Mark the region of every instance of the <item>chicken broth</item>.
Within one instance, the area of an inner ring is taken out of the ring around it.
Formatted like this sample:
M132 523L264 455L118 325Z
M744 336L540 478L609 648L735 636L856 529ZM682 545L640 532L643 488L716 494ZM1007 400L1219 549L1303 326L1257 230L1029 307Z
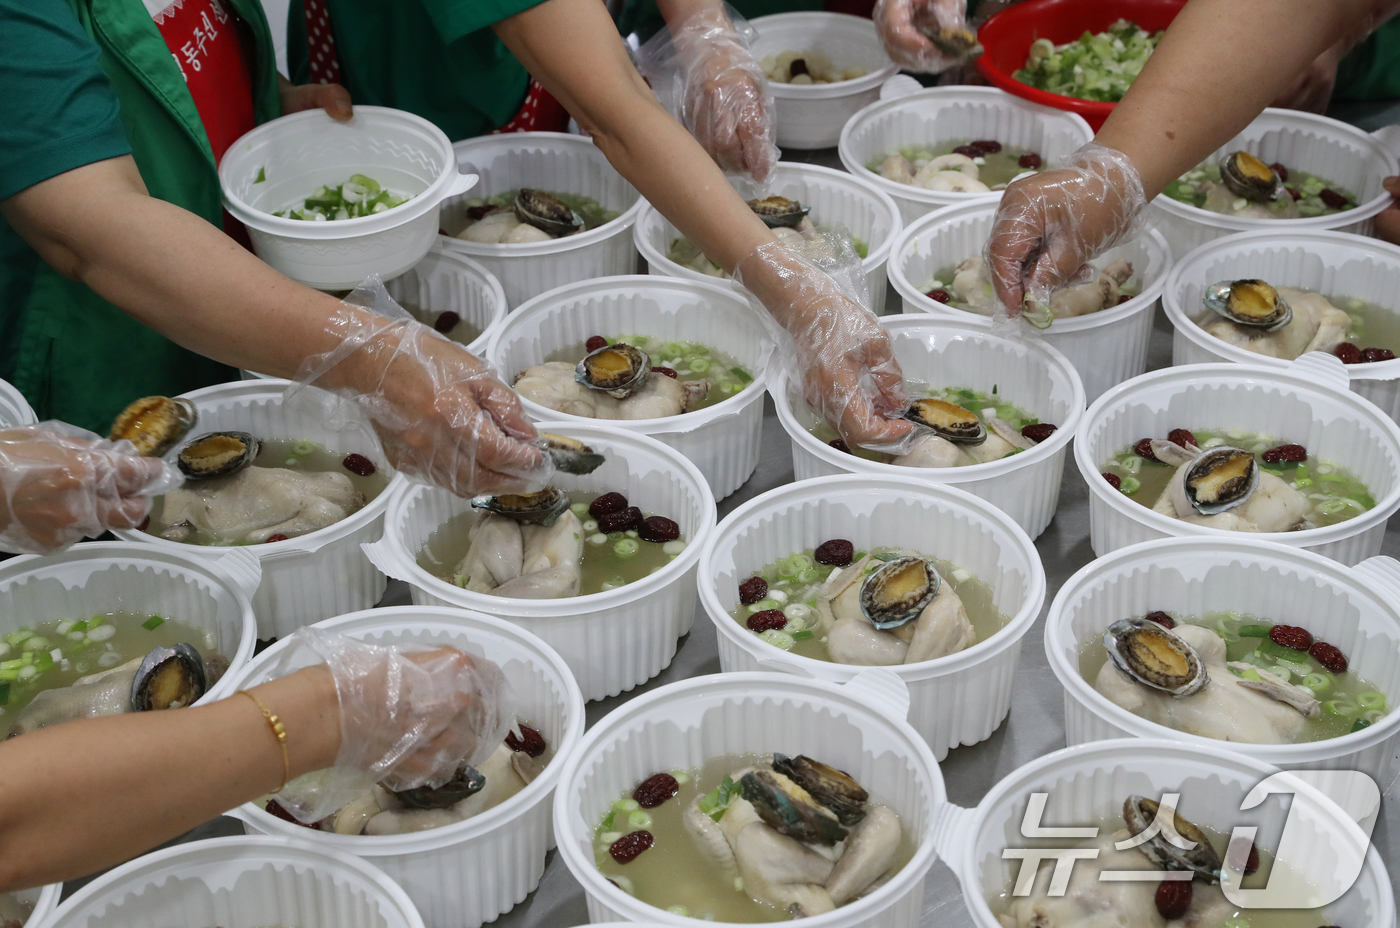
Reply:
M768 588L763 599L746 605L741 602L730 612L735 621L747 628L750 617L765 610L780 610L786 619L785 627L752 633L775 646L815 660L834 661L827 650L827 638L821 628L818 610L818 599L827 580L839 568L816 562L817 549L808 549L764 566L753 574L766 582ZM939 575L961 599L978 642L985 641L1004 627L1010 618L996 610L991 586L947 560L925 555L933 563ZM849 563L856 563L870 553L878 560L891 554L895 549L876 547L872 552L854 551Z
M666 258L682 266L713 277L722 278L728 277L720 266L702 252L699 248L684 237L677 237L671 241ZM867 258L869 254L869 246L864 240L851 236L851 243L861 259ZM787 237L775 230L780 239Z
M1270 639L1269 632L1276 623L1252 615L1230 612L1212 612L1197 616L1174 614L1169 617L1178 625L1193 625L1208 629L1223 638L1227 661L1249 666L1230 667L1228 672L1237 678L1258 682L1260 669L1291 685L1303 687L1321 703L1322 714L1316 718L1303 717L1301 730L1291 743L1323 741L1367 728L1389 713L1387 697L1373 684L1361 678L1349 668L1335 673L1306 651L1283 646ZM1079 649L1080 674L1092 685L1098 680L1108 659L1102 636L1097 636Z
M1303 518L1308 527L1322 527L1346 521L1374 507L1375 501L1364 483L1339 464L1308 454L1305 461L1270 463L1265 459L1265 452L1290 444L1286 440L1238 429L1224 430L1197 429L1192 431L1202 450L1228 445L1252 452L1261 471L1275 475L1307 498L1307 508ZM1121 482L1120 491L1131 500L1152 509L1168 486L1178 468L1140 457L1130 445L1119 452L1104 465L1103 473L1116 476Z
M35 904L21 899L14 893L0 894L0 928L22 928L32 914Z
M668 542L653 542L642 540L637 529L603 533L589 513L589 506L603 493L573 490L570 494L572 514L581 522L583 549L578 595L588 595L614 589L642 579L663 568L685 548L683 536ZM419 551L417 562L423 569L449 583L465 588L470 578L456 572L471 547L472 533L483 517L479 511L471 510L454 516L432 533Z
M315 442L305 440L265 439L260 442L258 453L250 468L285 469L304 474L338 474L348 479L350 488L359 495L357 504L345 511L346 517L374 499L388 486L391 474L360 454L330 450ZM188 534L180 538L170 531L177 527L165 518L165 496L153 500L149 523L144 530L149 534L198 545L238 545L280 541L326 526L317 524L315 528L288 526L265 538L250 539L246 532L236 535L210 531L199 525L192 525ZM236 474L232 477L217 477L201 481L187 480L183 490L202 486L212 488L238 478ZM273 523L259 523L261 512L248 515L247 527L263 529L276 526L287 517L283 512L276 515Z
M1346 313L1350 321L1343 340L1361 349L1372 348L1395 350L1400 349L1400 312L1356 297L1322 295L1331 305ZM1222 320L1219 315L1207 309L1196 315L1195 320L1202 328L1218 325Z
M927 296L953 308L991 316L996 306L994 290L989 275L979 275L976 283L979 293L967 293L954 284L959 278L958 265L949 265L939 270L936 277L926 282L921 289ZM1113 306L1137 296L1141 291L1141 285L1136 277L1131 277L1124 282L1117 284Z
M726 877L701 850L683 823L683 814L692 801L719 788L731 773L761 762L758 755L728 755L708 760L700 770L670 771L680 787L676 796L653 808L642 810L630 790L614 803L594 833L595 860L602 875L644 903L679 914L724 922L757 923L791 920L788 912L774 905L758 902L742 890L742 882ZM653 834L655 844L626 863L619 863L609 854L611 844L625 835L643 829ZM908 828L903 828L902 840L888 873L897 873L913 857L916 847Z
M626 343L647 353L654 368L663 368L674 373L677 381L683 384L706 382L710 387L703 397L689 403L685 411L692 412L713 406L744 390L753 380L753 375L729 355L699 342L675 341L637 334L617 338L604 336L608 344ZM574 344L550 354L545 361L577 364L589 352L585 344Z
M1113 844L1133 836L1120 815L1087 822L1073 822L1078 826L1098 826L1098 837L1081 839L1056 839L1040 843L1059 848L1098 848L1098 858L1075 862L1068 889L1061 897L1046 896L1054 857L1042 861L1030 896L1012 897L1010 885L986 898L991 911L1009 928L1096 928L1103 925L1132 925L1136 928L1315 928L1332 923L1322 908L1306 910L1239 908L1228 901L1218 885L1209 885L1202 876L1191 881L1191 902L1184 915L1176 919L1165 919L1154 902L1158 881L1099 881L1099 872L1111 870L1161 870L1136 848L1118 851ZM1258 870L1244 876L1240 884L1247 891L1267 887L1276 866L1280 869L1279 879L1291 882L1307 879L1303 874L1281 872L1285 869L1269 850L1256 846ZM1229 834L1217 823L1207 824L1191 819L1219 853L1229 846ZM1184 796L1182 805L1189 805L1190 796Z
M1007 422L1019 431L1028 425L1040 423L1038 419L1025 410L1007 402L998 395L996 385L990 394L966 388L951 387L935 388L912 381L905 381L911 398L932 398L952 403L974 414L986 426L989 419L995 417ZM859 447L849 448L830 425L822 420L809 428L809 432L819 439L863 459L880 463L893 463L895 455Z
M967 173L991 189L1002 189L1016 177L1025 173L1038 171L1041 166L1040 155L1030 150L1018 146L998 145L996 151L991 151L972 140L949 140L928 147L903 146L867 164L868 170L890 178L882 172L890 156L901 155L915 173L934 159L951 154L967 154L976 166L976 174Z
M483 329L451 311L438 311L401 301L400 305L419 321L431 327L449 339L463 345L468 345L481 336Z
M1322 177L1293 168L1285 168L1283 185L1290 192L1283 198L1261 204L1263 211L1250 211L1249 215L1259 214L1257 218L1305 218L1333 214L1354 208L1357 204L1355 195L1336 186ZM1165 195L1180 202L1210 211L1230 215L1246 210L1251 202L1231 192L1222 182L1220 165L1208 163L1201 165L1169 184L1164 191Z
M78 619L49 620L25 627L0 638L0 729L8 729L9 723L42 691L70 686L84 676L105 671L142 657L157 647L169 647L184 641L194 646L205 660L210 687L218 678L214 671L225 663L216 653L217 641L213 636L180 621L146 613L120 611Z

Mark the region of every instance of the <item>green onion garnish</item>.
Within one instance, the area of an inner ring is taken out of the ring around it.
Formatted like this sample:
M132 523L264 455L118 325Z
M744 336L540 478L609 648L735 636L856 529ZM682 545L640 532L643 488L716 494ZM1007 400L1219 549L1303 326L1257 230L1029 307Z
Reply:
M161 625L165 620L164 618L158 615L151 615L147 620L142 623L142 627L148 630L153 630Z

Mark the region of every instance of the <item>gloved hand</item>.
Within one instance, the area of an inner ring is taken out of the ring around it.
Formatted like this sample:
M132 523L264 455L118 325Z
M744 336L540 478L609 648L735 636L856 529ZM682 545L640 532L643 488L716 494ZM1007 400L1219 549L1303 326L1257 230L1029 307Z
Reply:
M1134 234L1147 203L1141 178L1135 166L1121 151L1090 142L1072 154L1055 169L1025 177L1010 184L1003 194L985 254L995 290L1004 310L1013 318L1025 312L1028 321L1042 329L1050 324L1049 303L1052 292L1075 276L1087 261Z
M903 454L913 437L914 425L898 416L909 407L902 374L885 331L860 299L865 293L864 271L847 235L818 236L804 257L780 242L764 243L740 261L734 272L734 282L746 289L782 328L781 339L791 341L791 349L779 352L794 361L807 403L852 446Z
M672 23L642 46L638 54L638 70L646 77L662 102L725 172L741 175L760 185L767 181L781 154L776 144L774 104L763 72L749 51L747 23L731 10L717 6L707 6L693 11L684 22Z
M341 743L334 767L296 778L277 795L278 802L301 821L310 823L324 818L379 782L394 790L440 786L450 780L460 764L480 765L502 742L515 720L512 695L498 665L450 647L379 646L311 626L296 631L280 662L281 669L324 661L334 680L340 715Z
M346 298L344 307L331 319L327 331L339 343L331 351L306 358L296 376L298 383L320 387L354 402L367 413L394 468L465 497L484 492L518 492L547 479L552 470L547 456L530 442L539 436L524 416L517 396L482 362L461 347L414 319L393 301L376 276Z
M128 529L138 526L149 513L152 498L182 484L180 473L159 459L141 457L129 441L112 442L63 422L47 422L39 425L0 430L0 552L44 554L109 529Z
M924 73L939 73L964 61L976 47L974 43L961 53L940 49L926 34L952 29L963 35L968 28L966 21L966 0L878 0L872 15L877 31L887 55L903 69Z

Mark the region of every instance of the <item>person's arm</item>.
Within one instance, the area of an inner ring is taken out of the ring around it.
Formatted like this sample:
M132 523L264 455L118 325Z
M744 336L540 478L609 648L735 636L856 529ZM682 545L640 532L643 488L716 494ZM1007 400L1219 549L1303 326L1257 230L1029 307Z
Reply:
M824 275L780 252L774 236L725 179L718 167L683 127L662 108L631 63L616 29L599 0L548 0L493 25L498 36L543 86L559 99L613 165L672 225L726 271L732 273L744 262L743 281L793 339L807 397L827 397L820 407L825 417L850 443L869 446L899 441L910 433L913 425L897 417L903 397L901 376L886 335L871 313L839 293Z
M1137 79L1098 133L1097 142L1126 153L1139 171L1148 200L1249 124L1308 64L1337 42L1364 36L1400 8L1398 0L1193 0L1180 11Z
M998 298L1013 316L1026 304L1048 305L1050 294L1089 260L1129 234L1146 205L1173 181L1241 131L1322 52L1348 36L1364 35L1400 8L1400 0L1191 0L1180 12L1122 101L1115 107L1092 144L1077 152L1066 166L1015 181L1005 190L988 245L988 261Z
M394 466L462 494L524 487L516 476L541 464L540 451L522 442L535 437L512 393L466 350L413 322L384 327L378 317L283 277L200 217L149 195L131 156L94 162L40 182L1 202L0 213L55 270L82 283L142 323L190 350L230 365L292 379L309 356L334 354L352 333L376 332L360 349L344 355L316 384L336 392L362 397Z
M136 713L66 723L0 742L0 891L11 891L74 878L119 864L241 804L278 788L283 776L282 752L263 714L249 698L239 695L205 706L159 712ZM250 689L286 727L288 760L292 777L333 765L341 739L335 683L325 667L314 667Z

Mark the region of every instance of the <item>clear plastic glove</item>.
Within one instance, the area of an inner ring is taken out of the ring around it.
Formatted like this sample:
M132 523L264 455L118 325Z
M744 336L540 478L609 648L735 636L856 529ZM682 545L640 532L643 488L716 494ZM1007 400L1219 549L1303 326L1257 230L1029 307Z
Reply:
M320 662L327 666L335 683L341 726L341 744L334 767L296 778L277 794L278 803L303 822L319 821L380 782L392 790L442 786L462 764L479 765L499 746L515 722L514 697L496 664L449 647L379 646L313 627L297 630L272 673L273 677Z
M924 73L940 73L966 60L978 47L975 42L954 48L949 48L949 41L970 40L970 31L966 22L966 0L878 0L872 15L878 34L888 57L903 69ZM949 36L942 48L929 38L930 34Z
M402 473L423 479L465 497L479 493L518 492L547 480L552 471L548 457L533 443L539 435L524 416L517 396L483 363L460 346L414 319L393 301L377 277L372 277L343 301L347 306L331 318L327 331L339 341L333 351L307 357L295 378L301 384L318 386L358 405L369 417L393 466Z
M780 355L791 359L808 404L852 446L903 454L914 437L914 424L900 417L909 405L901 371L885 331L869 308L864 272L848 236L838 232L815 237L800 255L781 242L768 242L740 260L733 278L779 326Z
M762 186L768 179L781 154L776 144L775 111L764 73L749 51L751 28L730 8L707 7L694 11L683 23L670 23L638 51L637 69L645 76L663 103L725 172L740 175Z
M176 469L157 459L141 457L129 441L113 442L62 422L45 422L40 425L0 430L0 552L43 554L111 529L135 529L149 513L152 498L180 485L183 480Z
M1139 173L1128 157L1119 151L1092 142L1077 150L1055 169L1021 178L1008 186L1002 198L985 253L996 293L1006 314L1013 318L1024 313L1028 322L1042 329L1052 322L1049 307L1051 294L1078 274L1084 263L1135 233L1147 202Z

